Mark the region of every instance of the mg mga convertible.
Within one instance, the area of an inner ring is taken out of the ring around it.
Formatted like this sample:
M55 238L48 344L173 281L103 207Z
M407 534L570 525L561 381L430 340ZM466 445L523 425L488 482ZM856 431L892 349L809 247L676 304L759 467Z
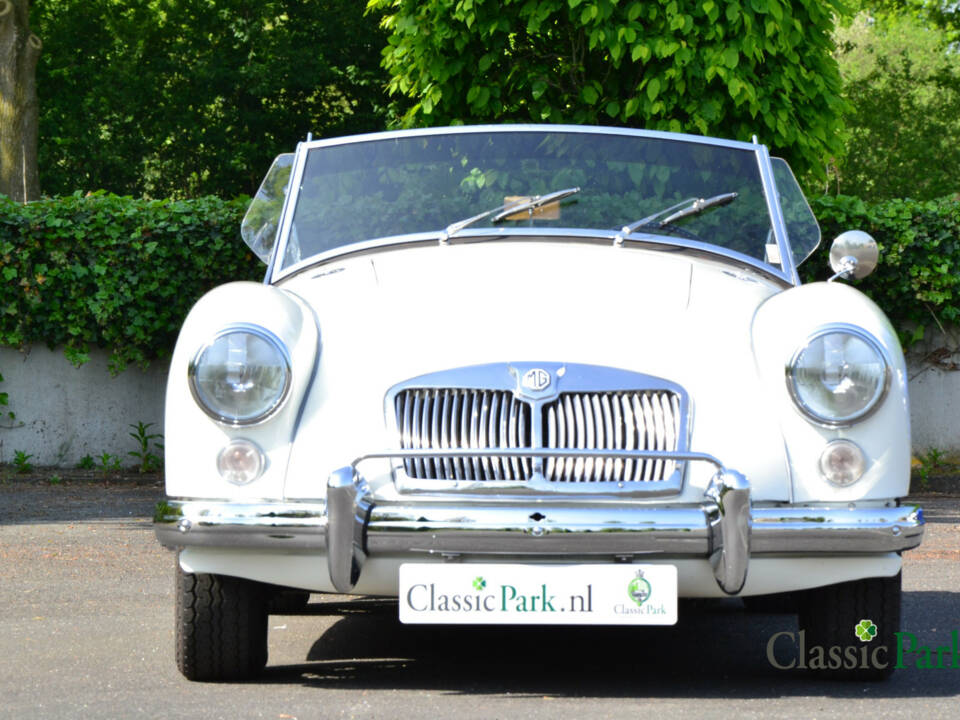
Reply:
M820 230L787 163L759 143L607 127L500 125L411 130L307 141L274 162L243 222L242 237L267 266L264 282L233 282L199 299L185 320L172 360L166 402L166 499L157 512L156 532L161 544L176 549L176 656L179 669L190 680L227 680L254 677L267 663L267 616L319 592L396 597L400 622L436 624L637 625L677 623L680 598L743 597L745 604L776 598L793 603L807 645L845 650L822 669L840 677L883 678L899 626L901 552L921 543L922 509L904 502L911 468L906 369L896 333L882 312L849 282L867 275L877 262L877 243L854 228L835 239L824 281L801 284L797 268L819 246ZM866 640L854 631L865 619L875 628Z

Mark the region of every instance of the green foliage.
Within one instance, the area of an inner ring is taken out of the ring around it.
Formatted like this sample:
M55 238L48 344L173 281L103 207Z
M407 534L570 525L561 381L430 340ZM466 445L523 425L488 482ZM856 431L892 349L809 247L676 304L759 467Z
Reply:
M109 453L105 452L99 457L100 464L98 468L99 471L105 474L112 472L119 471L121 468L119 457Z
M33 465L28 461L35 456L33 455L21 450L15 450L14 465L18 474L27 474L33 471Z
M900 333L901 341L907 348L922 338L928 327L960 324L960 202L953 198L929 201L916 201L897 199L870 204L851 196L827 196L814 199L812 207L820 222L825 240L812 259L803 266L806 281L821 279L829 272L828 256L830 241L843 230L858 229L868 232L877 240L881 254L877 270L859 285L886 313Z
M916 457L919 462L919 465L916 470L920 481L921 487L928 488L931 472L941 469L944 465L944 453L937 448L931 447L925 452L917 452Z
M31 12L32 26L45 43L37 70L40 116L39 162L42 191L51 195L101 189L117 193L161 197L233 196L253 193L272 157L290 149L310 131L321 137L382 128L385 121L385 74L378 64L385 37L357 0L283 0L195 2L157 2L153 0L35 0Z
M755 133L799 171L823 177L826 158L842 153L839 116L843 108L837 64L831 55L834 2L766 0L691 3L668 0L617 2L613 0L369 0L368 9L385 14L383 25L390 34L383 62L390 74L389 91L410 100L403 122L407 126L496 121L610 124L692 132L747 140Z
M947 33L911 15L889 15L879 19L862 12L848 25L837 30L838 56L845 94L851 106L845 117L847 154L838 164L836 181L831 183L830 190L875 200L903 197L930 199L960 190L960 58L950 44Z
M95 466L94 461L91 455L87 454L81 458L77 465L77 469L92 470Z
M162 456L155 454L152 450L163 451L164 445L155 441L164 436L159 433L149 433L149 428L155 423L145 423L139 421L135 424L130 425L135 431L128 434L137 442L138 450L127 453L139 460L139 472L144 473L161 469L163 464Z
M151 358L169 354L187 311L204 292L227 281L262 278L262 268L240 239L238 231L247 200L224 201L210 197L187 201L146 201L103 194L77 195L20 205L0 197L0 344L13 347L36 342L65 346L68 358L77 364L84 362L92 345L111 349L111 371L120 371L130 362L145 366Z

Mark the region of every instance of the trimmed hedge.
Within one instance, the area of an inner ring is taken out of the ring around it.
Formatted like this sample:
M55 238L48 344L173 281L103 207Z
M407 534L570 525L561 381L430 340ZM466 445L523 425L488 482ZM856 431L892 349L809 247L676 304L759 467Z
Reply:
M897 199L868 204L857 197L842 196L822 196L813 200L811 206L821 225L823 239L816 253L800 269L804 282L829 277L829 251L832 240L842 231L856 229L868 232L876 239L880 248L880 261L874 273L857 284L858 288L871 297L887 314L900 334L901 341L906 349L923 338L926 330L960 324L960 201L954 197L925 201Z
M131 362L144 366L153 358L169 355L186 312L199 297L214 286L236 279L261 280L264 268L240 239L239 227L249 199L225 201L212 197L181 201L141 200L99 193L83 196L79 194L22 205L0 198L0 345L15 346L42 342L50 346L63 345L71 362L84 363L91 345L111 349L111 371L118 372ZM806 281L829 277L829 242L844 229L862 229L872 234L881 246L881 261L875 273L858 285L888 313L907 347L921 339L927 327L960 323L960 202L953 199L930 201L893 200L870 205L848 195L815 198L811 204L824 232L822 245L800 270Z
M67 358L78 365L84 362L92 345L111 349L111 372L120 372L129 362L144 366L152 359L170 354L182 321L193 303L210 288L234 279L262 279L263 267L240 239L240 223L249 199L226 201L210 196L186 201L142 200L100 193L78 194L21 205L0 197L0 345L17 346L33 343L65 346Z

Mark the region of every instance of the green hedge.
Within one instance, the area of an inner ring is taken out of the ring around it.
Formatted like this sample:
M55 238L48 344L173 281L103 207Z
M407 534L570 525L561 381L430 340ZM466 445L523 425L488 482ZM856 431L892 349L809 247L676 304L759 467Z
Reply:
M821 225L823 240L815 255L800 268L804 281L829 278L829 250L832 240L843 230L858 229L869 233L879 242L880 261L874 274L855 284L873 299L887 314L900 333L902 343L907 347L922 339L926 330L940 326L956 325L960 320L960 203L956 198L922 201L898 199L868 204L855 196L825 196L814 199L811 205Z
M119 371L129 363L143 365L170 352L183 319L193 302L212 287L235 279L262 279L263 267L242 242L238 230L248 199L225 201L212 197L186 201L148 201L103 194L76 195L21 205L0 199L0 345L17 346L33 343L65 346L68 358L78 364L84 361L91 345L110 349L112 370ZM857 284L889 314L907 347L921 338L927 327L960 323L960 203L955 200L924 201L894 200L869 205L854 197L817 197L811 204L822 226L824 242L801 269L805 281L828 278L829 241L844 229L862 229L872 234L881 246L881 262L874 274Z
M0 345L17 346L33 343L65 346L67 357L77 365L85 361L91 345L110 349L111 372L119 372L130 362L144 366L153 358L169 354L187 310L204 292L217 285L235 279L262 279L263 267L242 242L238 229L249 199L225 201L211 196L187 201L142 200L99 193L83 196L78 193L19 206L0 195Z

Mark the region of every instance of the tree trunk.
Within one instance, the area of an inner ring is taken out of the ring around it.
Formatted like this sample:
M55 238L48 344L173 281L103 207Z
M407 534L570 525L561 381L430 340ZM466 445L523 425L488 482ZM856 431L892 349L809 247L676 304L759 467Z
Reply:
M0 0L0 193L20 202L39 199L39 182L37 166L38 105L36 90L35 71L42 44L39 38L30 32L28 18L29 0Z

